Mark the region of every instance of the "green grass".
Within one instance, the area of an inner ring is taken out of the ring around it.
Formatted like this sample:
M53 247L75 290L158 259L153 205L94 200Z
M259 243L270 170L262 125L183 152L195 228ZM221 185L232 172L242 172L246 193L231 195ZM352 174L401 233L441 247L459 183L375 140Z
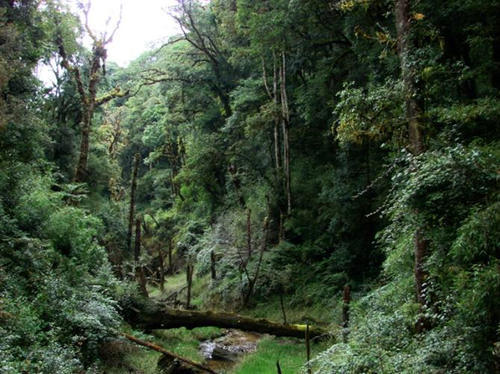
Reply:
M282 372L286 374L299 373L306 361L306 348L303 340L284 338L278 338L266 336L259 342L257 351L253 354L245 356L240 364L239 364L230 372L234 374L272 374L277 373L276 362L279 360ZM312 358L318 353L324 350L329 346L329 342L324 342L317 344L312 344L311 349Z
M187 290L185 287L187 283L186 278L186 272L180 272L180 273L167 277L164 286L163 294L158 287L148 284L148 289L149 297L154 298L159 298L167 296L176 291L183 290L178 296L178 300L185 304L186 300ZM209 285L210 279L209 275L201 277L194 276L191 293L191 305L202 308L203 302L203 295Z

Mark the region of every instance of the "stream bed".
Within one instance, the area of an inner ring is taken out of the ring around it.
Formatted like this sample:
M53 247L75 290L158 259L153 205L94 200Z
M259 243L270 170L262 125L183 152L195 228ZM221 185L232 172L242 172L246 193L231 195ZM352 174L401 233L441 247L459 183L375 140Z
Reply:
M214 339L202 341L200 344L200 351L205 360L204 365L218 372L226 372L237 364L245 355L253 353L257 350L257 344L262 335L250 332L246 332L239 330L229 329L224 331L224 335Z

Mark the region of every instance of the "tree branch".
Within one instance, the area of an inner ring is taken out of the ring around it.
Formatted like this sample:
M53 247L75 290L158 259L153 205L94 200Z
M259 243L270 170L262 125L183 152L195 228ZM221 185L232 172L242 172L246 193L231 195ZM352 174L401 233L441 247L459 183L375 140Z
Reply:
M139 345L143 346L161 353L173 359L179 360L189 365L197 368L206 372L213 374L217 374L216 372L209 368L183 357L177 355L171 352L156 344L139 339L131 335L125 333L121 333L125 338Z

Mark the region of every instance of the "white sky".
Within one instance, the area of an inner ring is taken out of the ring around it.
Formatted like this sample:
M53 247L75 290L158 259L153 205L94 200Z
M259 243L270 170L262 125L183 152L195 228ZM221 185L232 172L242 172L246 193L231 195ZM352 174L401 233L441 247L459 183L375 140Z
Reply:
M108 61L113 61L123 67L154 45L158 46L169 37L180 32L176 23L167 13L168 8L175 4L175 0L92 0L92 4L89 19L90 28L97 34L106 30L110 32L114 27L119 14L120 4L123 4L122 22L113 40L108 46ZM76 9L77 0L64 0ZM110 24L106 28L106 20L111 17Z

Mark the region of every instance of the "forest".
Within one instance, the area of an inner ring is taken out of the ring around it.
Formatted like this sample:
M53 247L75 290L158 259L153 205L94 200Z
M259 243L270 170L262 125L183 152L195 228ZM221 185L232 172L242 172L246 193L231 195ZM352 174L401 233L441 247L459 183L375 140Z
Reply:
M500 131L500 0L175 0L165 14L180 30L123 67L108 59L107 52L120 30L121 9L117 9L105 31L91 27L91 2L77 2L77 8L62 0L0 0L0 373L238 373L242 374L291 373L500 373ZM50 85L39 76L38 67L45 66L54 78Z

